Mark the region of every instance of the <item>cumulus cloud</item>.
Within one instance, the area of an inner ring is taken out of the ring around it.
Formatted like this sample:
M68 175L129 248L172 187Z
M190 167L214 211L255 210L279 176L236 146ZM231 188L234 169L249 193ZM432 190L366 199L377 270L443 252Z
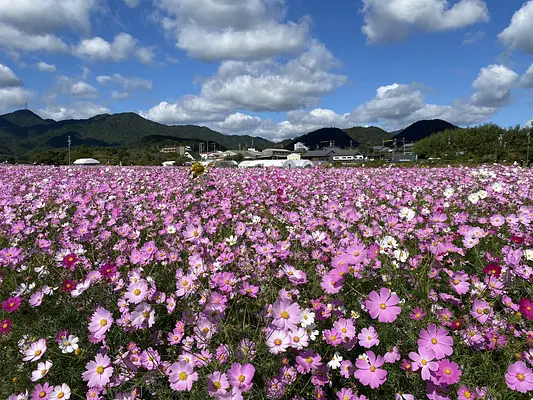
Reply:
M533 120L531 120L529 121L524 124L524 128L528 128L533 129Z
M254 131L261 125L262 121L259 117L241 113L234 113L227 117L224 121L212 123L208 125L213 129L226 133L234 133L232 134L243 132L247 133Z
M153 52L150 48L142 47L134 37L126 33L117 34L111 43L98 36L90 39L84 39L76 46L72 50L74 55L92 61L121 62L133 57L144 63L150 63L153 58Z
M136 90L141 90L152 91L152 82L153 81L133 76L129 77L123 76L120 74L116 73L110 76L106 75L97 76L96 79L98 83L102 85L113 84L120 86L123 89L127 91Z
M32 96L32 92L25 88L21 86L13 86L9 87L0 87L0 111L3 112L13 108L17 108L22 106L29 101Z
M32 52L33 51L41 51L53 53L66 52L69 48L61 39L54 35L49 33L45 34L37 34L25 32L7 24L0 22L0 46L8 49Z
M57 77L56 87L58 91L65 95L74 97L83 98L94 98L98 96L98 91L96 88L82 80L70 77L65 76Z
M503 31L498 36L502 43L512 50L520 50L529 54L533 54L533 30L531 27L531 22L533 19L533 0L531 0L523 4L522 8L515 12L512 18L510 25Z
M2 64L0 64L0 88L5 88L10 87L21 86L22 82L10 68Z
M523 87L529 88L533 88L533 64L532 64L521 78L520 82Z
M346 83L347 77L330 72L339 64L334 56L320 43L314 41L306 52L286 63L280 63L270 60L246 62L238 61L224 61L213 76L204 81L198 96L185 96L175 103L163 102L142 114L155 121L165 123L188 123L200 121L211 121L222 122L232 114L243 109L254 111L289 111L300 108L317 106L321 96Z
M459 29L480 22L487 22L489 18L488 8L485 2L481 0L460 0L452 5L446 0L363 0L363 12L365 23L362 30L370 43L382 42L399 40L406 37L414 30L430 32Z
M293 22L284 22L284 0L253 0L227 1L205 0L155 0L156 4L165 15L161 20L162 27L177 39L177 47L186 51L190 56L205 60L254 60L267 58L285 54L296 54L305 48L308 38L308 19L304 18L297 23Z
M46 63L41 61L42 62L37 63L36 66L41 72L47 72L51 73L55 72L57 68L56 67L55 65Z
M39 109L36 113L45 119L49 118L57 121L69 119L86 119L101 114L109 113L110 111L107 107L89 102L77 102L69 106L51 106Z
M511 87L518 78L518 74L503 65L496 65L494 64L487 67L482 68L477 78L472 85L476 92L472 95L471 100L472 104L484 107L500 107L508 103L511 97Z
M125 99L129 97L129 93L125 92L121 92L114 90L111 93L111 99L116 100L121 100Z
M0 46L6 48L27 51L63 52L68 50L67 45L54 33L64 30L72 30L88 34L91 30L90 14L98 7L98 0L41 0L37 1L27 0L7 1L0 1Z

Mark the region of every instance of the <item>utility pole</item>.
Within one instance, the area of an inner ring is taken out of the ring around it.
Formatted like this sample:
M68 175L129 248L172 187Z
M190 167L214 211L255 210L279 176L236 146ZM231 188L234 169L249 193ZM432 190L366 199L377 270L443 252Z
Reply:
M71 165L71 138L69 134L68 139L68 165Z
M353 140L350 140L350 149L352 149L352 146Z
M499 146L501 147L502 146L503 134L500 134L498 137ZM498 147L496 147L496 163L498 160Z
M529 157L530 145L530 141L531 129L529 129L527 135L527 149L526 162L526 166L528 166L529 162Z
M402 138L403 148L403 152L404 156L406 154L405 149L405 137Z

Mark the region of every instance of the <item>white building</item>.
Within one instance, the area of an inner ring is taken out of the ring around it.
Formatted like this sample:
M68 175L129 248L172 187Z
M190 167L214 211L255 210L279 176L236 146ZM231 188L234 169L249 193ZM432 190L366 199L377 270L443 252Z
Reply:
M249 161L244 161L239 164L239 168L266 168L270 167L279 168L305 168L312 167L313 163L308 160L251 160Z
M301 158L301 154L297 153L292 153L287 156L287 160L300 160Z
M73 165L88 166L93 166L98 165L101 163L97 160L92 158L81 158L83 159L78 159L74 161Z
M305 152L309 151L309 148L302 143L302 142L298 142L294 144L294 151L297 152Z

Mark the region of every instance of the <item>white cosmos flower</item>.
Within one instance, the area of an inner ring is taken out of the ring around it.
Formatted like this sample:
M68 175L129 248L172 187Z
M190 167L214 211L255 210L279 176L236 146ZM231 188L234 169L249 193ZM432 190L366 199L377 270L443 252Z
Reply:
M485 199L487 197L488 193L488 192L484 190L481 190L477 192L478 195L480 199Z
M409 208L405 207L403 207L400 211L399 216L400 214L400 217L405 219L408 221L412 220L415 216L416 215L415 211Z
M524 251L524 257L525 257L527 261L533 261L533 249L527 249L525 250Z
M314 324L315 320L315 314L311 309L307 308L303 310L301 319L300 324L304 328Z
M339 368L343 359L337 351L332 358L327 364L331 369L335 370Z
M444 193L444 197L448 199L449 198L453 196L454 192L455 192L453 188L449 187L445 189Z
M499 182L495 182L492 186L492 188L494 191L498 193L502 191L503 189L503 185Z
M476 204L480 199L478 194L477 193L473 193L468 196L468 200L473 204Z
M63 383L62 385L55 386L54 389L50 395L49 399L52 400L66 400L70 399L71 395L71 390L69 386L67 384Z
M79 347L78 342L79 342L79 338L73 335L69 335L69 337L67 338L63 338L60 343L59 347L64 354L71 353L75 351Z
M31 381L34 382L42 378L46 375L53 365L52 361L48 360L47 361L38 363L37 368L36 370L32 372L31 377Z

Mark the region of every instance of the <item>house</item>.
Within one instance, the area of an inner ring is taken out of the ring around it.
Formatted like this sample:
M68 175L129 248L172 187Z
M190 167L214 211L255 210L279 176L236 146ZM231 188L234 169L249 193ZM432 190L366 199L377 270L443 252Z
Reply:
M364 156L358 150L352 149L345 149L345 150L335 147L330 147L319 150L313 150L305 153L302 157L304 159L314 161L344 162L355 162L364 160Z
M401 153L394 153L392 156L392 161L395 162L415 162L418 160L418 156L416 154L412 153L405 153L407 154Z
M179 146L175 146L165 147L161 148L160 152L163 153L177 153L181 155L183 155L186 151L190 151L191 150L190 146L186 146L180 145Z
M288 150L283 149L269 148L271 149L266 149L261 152L261 154L260 158L263 159L287 159L287 157L291 152Z
M287 156L287 160L300 160L301 158L301 154L297 153L292 153Z
M309 149L305 144L301 142L298 142L294 144L294 152L305 152L309 151Z

